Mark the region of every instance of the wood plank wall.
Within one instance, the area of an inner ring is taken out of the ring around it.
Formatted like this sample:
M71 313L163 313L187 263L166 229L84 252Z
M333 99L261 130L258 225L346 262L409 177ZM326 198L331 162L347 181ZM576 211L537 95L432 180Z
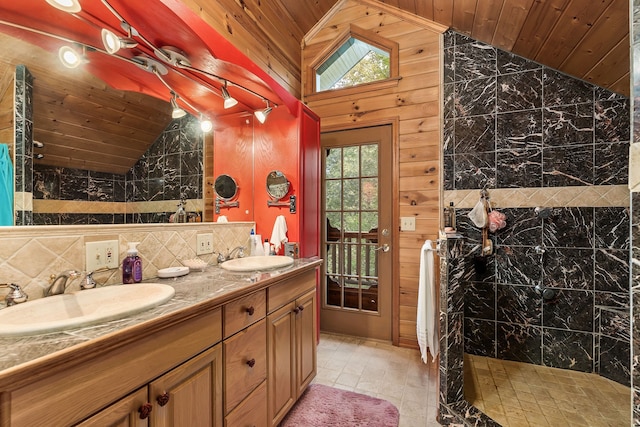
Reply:
M328 99L318 100L318 96L310 96L306 103L321 119L321 131L360 127L370 123L394 121L398 124L395 137L397 142L395 173L398 180L398 193L393 196L398 216L414 216L416 220L416 232L399 232L399 263L394 274L396 324L394 342L402 346L417 347L416 316L420 249L426 239L436 240L439 226L440 206L441 75L442 64L441 35L445 28L382 4L363 0L348 0L310 32L305 40L302 56L302 82L306 82L309 64L351 24L363 29L372 31L399 44L399 71L401 79L396 87L374 92L361 92L342 95L338 92ZM312 88L302 86L305 97L311 95Z
M6 143L13 146L14 142L14 100L13 102L14 92L15 67L0 62L0 143Z

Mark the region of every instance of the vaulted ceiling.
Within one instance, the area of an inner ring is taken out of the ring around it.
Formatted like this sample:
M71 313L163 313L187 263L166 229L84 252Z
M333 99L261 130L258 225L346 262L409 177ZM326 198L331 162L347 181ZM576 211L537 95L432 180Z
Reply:
M442 24L461 33L621 94L629 96L629 0L379 0L385 4ZM138 70L136 78L129 81L116 76L119 65L105 62L108 57L96 59L98 78L86 75L83 84L69 84L64 71L45 58L42 43L30 51L27 42L14 43L3 35L0 63L0 97L6 86L7 69L24 62L44 79L58 86L58 91L37 91L34 96L42 95L47 107L34 127L34 136L48 142L48 156L39 162L59 166L80 167L92 170L121 172L131 166L154 140L154 136L170 119L167 91L153 75ZM176 27L177 10L187 5L196 13L209 11L211 26L233 43L240 30L255 37L252 47L254 52L263 45L267 55L285 64L292 94L299 97L301 44L305 36L340 0L154 0L154 13L146 13L147 4L117 0L109 0L133 19L169 19L154 25L158 31L151 35L153 40L167 44L197 46L198 58L205 58L198 66L223 74L238 74L242 82L264 95L282 102L291 94L275 93L271 78L273 64L266 62L240 67L223 60L228 49L219 47L201 34L209 30L189 28L190 23L182 19ZM1 21L10 20L25 25L36 24L50 30L68 17L54 14L44 0L0 0L0 31L20 36L15 29L9 30ZM220 102L219 94L212 93L221 83L210 80L208 90L192 89L190 81L174 79L170 82L190 94L199 111L217 114L229 114L217 108ZM263 100L249 95L241 100L241 106L231 112L235 114L261 106ZM91 14L114 26L113 16L98 16L99 0L81 0ZM71 37L84 18L64 22L64 35ZM114 92L109 85L135 91L136 85L148 95ZM124 142L118 150L109 149L108 140L126 141L130 138L132 142ZM99 21L87 24L83 37L94 37L91 28ZM95 114L89 112L89 105L102 105ZM80 161L70 152L90 156ZM37 44L36 38L30 36L23 40ZM95 46L100 40L84 39ZM133 54L150 53L139 49ZM69 129L63 126L76 120ZM73 108L81 114L71 114Z

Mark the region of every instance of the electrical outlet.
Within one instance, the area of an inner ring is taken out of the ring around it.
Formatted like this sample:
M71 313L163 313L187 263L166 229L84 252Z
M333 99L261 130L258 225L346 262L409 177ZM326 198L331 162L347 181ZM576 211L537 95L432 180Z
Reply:
M199 255L209 254L213 253L213 233L208 233L206 234L198 234L197 239L196 254Z
M107 241L103 241L87 242L85 246L85 259L86 271L94 271L105 268L114 269L119 267L118 240L109 240Z
M400 230L403 231L415 231L416 227L416 221L415 217L401 217L400 220Z

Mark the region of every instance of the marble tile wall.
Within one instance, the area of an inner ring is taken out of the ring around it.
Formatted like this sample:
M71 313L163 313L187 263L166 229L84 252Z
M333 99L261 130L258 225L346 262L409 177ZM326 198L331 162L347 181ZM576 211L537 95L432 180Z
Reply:
M39 225L153 223L167 222L180 199L186 199L194 202L203 198L203 140L198 121L188 114L183 118L172 121L154 143L126 175L122 175L48 166L35 166L33 180L33 199L51 201L55 200L81 202L94 202L90 205L75 203L75 209L84 213L74 213L74 204L66 204L71 212L62 212L58 205L35 202L37 206L49 206L46 212L34 213L33 222ZM170 203L157 203L160 201L170 201Z
M31 196L33 188L32 178L33 164L33 77L27 68L23 65L17 65L15 73L14 97L15 107L14 111L15 117L14 164L15 186L15 225L32 225L32 215Z
M631 216L627 187L631 100L453 32L444 35L444 101L443 158L444 200L465 206L457 212L458 230L465 238L461 246L462 264L454 281L449 278L448 286L463 289L447 295L447 314L463 312L464 339L455 336L455 328L449 331L449 342L464 341L465 352L505 359L597 373L627 385L630 381L630 361L629 227ZM488 257L480 257L480 232L465 215L470 211L469 193L477 202L482 188L501 194L492 205L506 214L508 227L491 236L496 253ZM554 297L545 302L536 287L552 289ZM450 369L463 363L447 353L446 364ZM546 218L536 214L536 206L549 208ZM455 368L448 380L456 382ZM538 246L545 252L541 255L534 249ZM453 384L444 390L457 390Z

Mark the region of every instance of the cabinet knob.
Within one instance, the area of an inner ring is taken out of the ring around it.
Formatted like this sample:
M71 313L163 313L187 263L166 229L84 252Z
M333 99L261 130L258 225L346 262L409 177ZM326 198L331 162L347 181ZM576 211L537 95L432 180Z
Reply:
M254 358L251 359L246 362L246 363L249 367L253 368L256 362Z
M169 393L165 392L162 395L158 396L156 400L161 407L165 406L169 401L170 399L170 397Z
M144 419L148 418L152 410L152 405L149 403L144 403L138 410L140 419Z
M304 306L303 305L299 305L301 306L298 306L299 311L303 311L304 310Z
M293 310L294 313L297 314L301 311L300 310L298 307L295 307Z
M251 316L254 314L255 310L253 306L249 306L251 307L246 308L246 311L250 317Z

